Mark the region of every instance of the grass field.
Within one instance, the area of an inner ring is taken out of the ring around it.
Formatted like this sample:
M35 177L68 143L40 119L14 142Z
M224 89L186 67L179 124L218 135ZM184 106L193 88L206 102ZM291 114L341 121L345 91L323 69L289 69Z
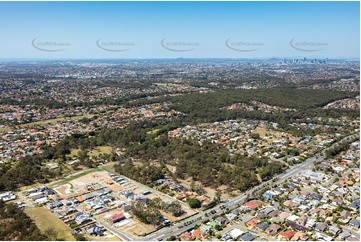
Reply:
M109 234L110 235L102 236L103 237L96 236L92 236L86 235L87 239L91 241L122 241L119 238L113 235L108 232Z
M11 130L11 128L6 126L7 127L0 128L0 133L5 133Z
M155 134L162 129L157 128L159 129L154 129L147 132L147 134Z
M66 156L68 156L72 158L78 156L78 154L80 151L80 149L72 149L70 154Z
M25 191L32 188L38 187L45 184L37 183L36 183L31 185L25 186L23 186L18 189L21 191Z
M67 178L63 179L60 181L56 182L52 184L51 185L51 186L55 186L64 184L68 183L68 182L78 178L94 172L100 171L104 171L104 169L102 168L93 168L95 169L90 169L83 172L78 173L71 176Z
M72 120L80 119L86 117L90 117L93 115L88 116L80 115L78 116L66 117L51 119L45 120L34 122L23 124L19 125L21 128L34 126L35 125L39 125L51 123L59 122L59 121Z
M112 150L112 147L110 146L99 146L89 152L89 155L95 157L93 156L98 156L102 154L111 154Z
M59 219L47 209L44 207L38 207L34 208L30 208L25 210L25 213L32 219L42 232L43 232L47 229L52 228L56 231L58 232L58 239L62 239L68 241L75 241L74 237L70 234L71 230L68 226Z
M99 146L89 152L89 156L93 157L98 156L102 154L111 154L112 150L113 150L111 146ZM70 154L68 156L72 158L78 156L80 149L72 149Z
M274 137L269 140L275 140L279 138L280 134L279 132L275 131L269 131L264 128L260 127L257 127L254 132L259 134L262 139L266 136L270 136L270 135Z

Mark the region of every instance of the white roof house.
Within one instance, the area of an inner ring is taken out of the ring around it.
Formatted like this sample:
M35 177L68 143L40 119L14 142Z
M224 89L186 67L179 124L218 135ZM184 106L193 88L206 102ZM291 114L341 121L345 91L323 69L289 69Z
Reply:
M230 236L234 239L238 239L244 232L239 229L235 228L237 229L232 229L234 230L230 231Z

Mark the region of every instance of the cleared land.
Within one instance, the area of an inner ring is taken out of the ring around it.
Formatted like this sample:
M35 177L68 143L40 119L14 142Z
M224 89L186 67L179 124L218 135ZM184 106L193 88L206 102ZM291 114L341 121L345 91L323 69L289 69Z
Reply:
M0 128L0 133L5 133L11 130L11 128L6 126L7 127L4 127Z
M269 137L269 140L273 141L274 140L275 140L281 137L282 135L281 133L276 131L272 131L266 130L266 128L261 127L257 127L254 131L254 132L259 134L262 139L266 137L265 136Z
M90 169L83 172L78 173L71 176L67 178L60 181L56 182L50 185L53 186L69 183L68 182L78 178L86 175L93 172L100 171L104 171L104 169L102 168L93 168L95 169Z
M52 228L56 231L58 232L58 239L63 239L67 241L75 241L74 237L70 234L71 230L68 226L59 219L47 209L44 207L35 207L37 208L33 208L25 209L25 213L32 219L42 232L50 228Z
M89 152L89 156L94 157L104 154L111 154L111 153L113 150L111 146L99 146ZM77 157L80 151L80 149L72 149L70 154L68 156L72 158L75 157Z
M111 146L99 146L89 152L89 155L92 156L98 156L104 154L111 154L112 150L113 150Z
M119 238L109 233L109 234L104 236L98 237L100 236L94 236L86 235L86 238L91 241L122 241Z

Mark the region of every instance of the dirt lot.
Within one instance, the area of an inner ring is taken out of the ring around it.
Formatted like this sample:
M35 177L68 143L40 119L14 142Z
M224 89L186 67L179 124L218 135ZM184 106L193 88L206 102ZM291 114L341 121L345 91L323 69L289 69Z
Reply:
M142 236L156 230L156 229L154 226L145 224L140 222L140 221L135 218L132 219L133 222L122 228L123 231L136 236Z
M100 215L97 215L97 219L98 219L110 225L115 229L120 230L133 235L137 236L141 236L143 232L145 233L149 233L155 230L156 229L154 226L145 224L141 222L137 219L133 217L119 222L114 224L108 220L109 217L115 214L119 213L123 213L125 212L121 209L114 209L111 211L107 212Z
M107 171L95 171L80 177L71 180L66 184L54 187L54 189L61 198L64 198L83 194L89 192L88 187L90 185L94 191L101 188L106 187L114 191L121 191L128 188L125 186L120 185L112 180Z
M107 172L105 171L102 171L98 172L94 172L90 173L78 178L68 182L73 185L74 189L76 187L86 187L90 185L94 185L98 183L104 186L106 183L111 181L111 179Z
M73 194L72 187L70 184L66 184L56 187L54 187L53 190L62 198L64 198L72 195Z

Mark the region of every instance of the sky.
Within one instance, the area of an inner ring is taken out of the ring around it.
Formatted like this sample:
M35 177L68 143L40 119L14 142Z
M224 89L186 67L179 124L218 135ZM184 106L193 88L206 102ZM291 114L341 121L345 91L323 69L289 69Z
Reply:
M124 58L277 58L352 58L359 59L360 49L360 2L0 2L0 58L88 59L111 58L119 59Z

